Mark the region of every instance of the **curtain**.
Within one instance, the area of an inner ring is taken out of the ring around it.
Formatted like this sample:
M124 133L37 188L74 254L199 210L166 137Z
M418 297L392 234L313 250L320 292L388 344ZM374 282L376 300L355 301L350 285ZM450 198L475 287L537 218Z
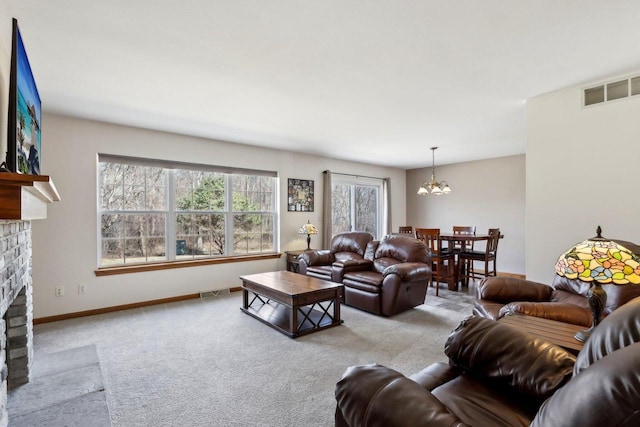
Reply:
M383 209L383 216L382 227L383 227L381 235L382 236L386 235L392 232L391 204L390 178L383 178L383 193L382 197Z
M323 225L322 240L323 248L328 249L332 238L332 180L331 173L328 169L323 172Z

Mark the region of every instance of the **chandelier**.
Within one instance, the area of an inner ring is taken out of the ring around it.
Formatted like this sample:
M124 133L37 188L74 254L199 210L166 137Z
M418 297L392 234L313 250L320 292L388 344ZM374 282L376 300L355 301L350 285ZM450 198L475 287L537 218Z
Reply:
M435 150L439 147L431 147L432 153L432 172L431 181L427 183L425 180L422 184L417 192L418 195L426 195L430 193L434 195L449 194L451 190L446 181L437 182L435 178Z

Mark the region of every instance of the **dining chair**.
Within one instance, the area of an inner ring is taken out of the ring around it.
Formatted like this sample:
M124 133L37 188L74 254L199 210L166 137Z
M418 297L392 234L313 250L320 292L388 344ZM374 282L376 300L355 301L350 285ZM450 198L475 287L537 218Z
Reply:
M466 272L471 267L467 259L463 260L458 256L456 267L458 274L458 280L463 282L463 286L466 282L464 281ZM465 251L474 251L474 240L463 240L455 243L452 249L456 254ZM453 226L453 235L476 235L476 226Z
M414 236L413 226L400 226L399 229L399 234L407 234L413 236Z
M440 239L440 228L416 228L416 239L424 241L431 253L432 267L432 274L429 285L434 286L435 281L436 296L439 296L439 284L442 279L448 279L453 277L454 269L454 253L449 251L443 250Z
M484 251L462 251L458 254L459 258L459 265L465 264L467 268L464 273L464 283L468 284L470 278L476 281L476 275L487 277L497 275L496 264L498 245L501 236L499 228L490 228L488 231L489 238ZM474 263L476 262L484 262L483 269L479 271L476 271ZM492 268L488 267L491 262Z
M468 235L476 235L476 226L453 226L453 234ZM474 240L463 240L459 246L457 243L454 249L459 250L474 250Z

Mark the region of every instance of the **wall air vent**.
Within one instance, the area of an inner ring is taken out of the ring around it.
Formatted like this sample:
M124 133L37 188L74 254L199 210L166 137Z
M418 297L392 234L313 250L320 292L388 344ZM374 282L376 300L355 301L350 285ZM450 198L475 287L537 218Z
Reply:
M637 95L640 95L640 76L623 79L601 84L584 89L583 96L583 105L588 106L625 98Z

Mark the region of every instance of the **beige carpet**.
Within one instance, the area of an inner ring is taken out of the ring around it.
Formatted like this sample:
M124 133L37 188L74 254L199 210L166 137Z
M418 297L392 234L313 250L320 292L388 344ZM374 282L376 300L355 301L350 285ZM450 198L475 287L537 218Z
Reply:
M471 296L465 292L449 292L442 287L438 298L430 288L426 304L391 318L375 316L346 306L342 309L343 325L295 339L290 339L240 311L241 293L237 292L222 296L162 305L40 325L34 327L35 357L92 344L97 347L112 424L116 426L333 426L335 384L348 366L377 362L409 375L436 361L446 361L442 348L448 334L465 317L471 314Z

